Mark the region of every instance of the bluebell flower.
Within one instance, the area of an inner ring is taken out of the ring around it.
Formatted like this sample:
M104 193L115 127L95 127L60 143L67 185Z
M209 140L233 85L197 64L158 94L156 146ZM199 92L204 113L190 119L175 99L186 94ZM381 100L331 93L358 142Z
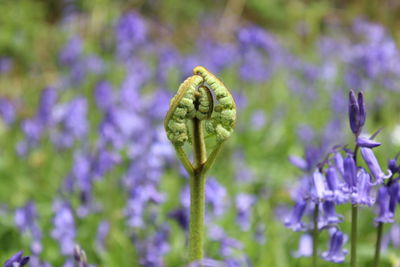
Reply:
M375 201L375 200L371 195L371 190L373 185L374 185L371 181L370 175L363 169L360 169L357 175L357 182L351 194L351 200L353 204L371 206Z
M8 260L4 263L4 267L20 267L24 266L29 262L30 258L29 256L22 256L23 254L22 250L14 255Z
M331 236L330 242L329 245L329 250L325 252L322 253L322 258L323 258L327 261L328 261L336 263L343 263L347 254L347 250L343 249L343 246L345 242L345 238L344 234L340 231L336 230Z
M381 143L375 141L365 137L358 136L356 142L357 146L361 147L372 148L377 147L381 145Z
M134 49L145 42L147 38L147 27L146 23L143 18L139 15L135 13L127 13L120 17L117 23L116 28L116 37L117 53L121 60L125 60L131 57Z
M326 171L326 175L327 189L325 192L325 199L328 200L333 201L339 204L344 203L348 199L347 195L343 192L342 188L343 186L339 178L336 170L333 166L329 166L327 170Z
M329 200L325 201L322 203L324 213L323 214L324 218L324 222L329 225L331 224L335 224L339 223L343 221L343 216L339 214L336 213L335 204L333 201L327 201Z
M395 159L390 159L388 163L388 168L391 172L394 175L399 172L400 172L400 165L397 164L397 160Z
M350 127L353 133L357 136L361 133L362 128L364 125L366 117L365 104L363 99L363 95L360 91L356 99L354 92L350 90L349 97L349 115Z
M371 173L374 177L375 178L375 182L379 184L383 183L383 179L385 179L389 178L392 174L389 169L389 172L386 176L383 172L373 152L371 148L362 147L361 150L361 154Z
M346 157L344 160L344 179L350 191L352 191L355 186L357 186L357 169L353 156L349 154L348 153Z
M0 57L0 75L5 74L6 74L11 71L11 70L13 66L13 60L9 57Z
M388 190L389 189L385 186L381 186L378 190L377 202L379 210L379 213L377 218L375 218L375 221L378 222L386 223L390 223L394 222L394 214L389 210L390 198Z
M80 58L82 51L82 41L80 37L78 36L73 36L62 49L59 56L59 61L61 65L69 66L69 67L76 63Z
M292 253L295 258L304 257L310 257L312 254L313 240L311 235L307 233L301 236L299 241L298 250Z
M305 223L301 221L304 214L306 210L307 204L307 202L303 200L299 200L295 205L292 212L291 216L288 218L286 218L284 222L285 226L297 232L297 231L301 231L305 229Z
M319 202L323 200L327 194L325 180L325 178L322 173L318 170L316 170L313 174L313 195L314 201L315 201Z
M15 212L15 218L14 216L15 223L22 233L28 234L31 238L31 250L34 255L39 255L42 250L42 232L38 224L38 218L36 207L33 202L28 202L24 207L18 208Z
M68 202L56 199L53 207L55 214L53 220L53 225L54 227L51 233L51 235L54 239L58 241L62 255L68 255L68 256L72 255L75 243L75 238L76 234L74 218L71 208Z
M98 83L95 88L94 95L97 107L101 110L104 111L108 110L113 105L114 99L113 91L112 86L109 82L104 80Z
M237 223L240 225L241 229L245 231L249 230L251 221L251 215L252 207L255 203L256 199L253 195L245 194L241 193L236 196L236 206L237 210L236 219Z
M5 98L0 98L0 116L7 125L8 125L12 124L15 120L16 116L16 111L14 106L12 102L9 100Z
M388 193L390 198L389 205L389 211L395 214L395 210L397 205L400 201L400 185L399 185L397 180L394 180L393 182L388 185Z

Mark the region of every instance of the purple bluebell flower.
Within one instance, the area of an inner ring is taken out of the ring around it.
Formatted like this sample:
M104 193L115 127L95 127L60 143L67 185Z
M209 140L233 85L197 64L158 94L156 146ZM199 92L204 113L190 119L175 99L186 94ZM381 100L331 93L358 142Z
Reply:
M31 250L34 255L39 255L42 250L42 232L37 222L37 213L35 204L32 202L28 202L24 207L18 208L15 212L15 222L20 231L27 234L31 237Z
M357 169L353 156L349 154L348 153L346 157L344 160L344 178L351 192L353 187L357 186Z
M236 203L237 211L236 220L239 225L240 225L241 229L245 231L249 230L250 226L251 218L251 209L253 205L254 205L256 200L254 196L253 195L245 194L241 193L236 196Z
M339 152L335 152L334 155L334 162L335 166L338 170L343 177L344 175L344 161L342 156Z
M97 251L99 252L103 252L105 251L105 247L106 239L109 233L110 229L110 225L108 221L104 220L100 222L97 229L96 239L95 243Z
M361 150L361 154L371 173L374 177L375 179L375 183L379 184L383 183L383 179L385 179L389 178L392 174L389 169L389 172L386 176L383 172L373 152L371 148L362 147Z
M114 99L112 86L109 82L104 80L98 83L95 88L94 95L97 107L101 110L104 111L108 110L113 104Z
M266 115L264 111L262 110L255 110L257 111L253 112L251 119L251 126L254 130L258 130L263 129L266 123Z
M381 145L381 143L375 141L365 137L358 136L356 142L359 147L361 147L372 148L377 147Z
M76 63L79 59L81 55L82 51L82 41L80 37L78 36L73 36L62 49L59 56L59 61L61 65L70 66L71 66Z
M52 117L53 109L57 101L57 93L55 89L53 88L47 88L42 91L38 108L36 116L37 116L37 118L43 126L48 125L50 124Z
M4 121L7 125L8 125L12 124L15 120L16 115L16 111L14 106L12 102L9 100L5 98L0 98L0 116Z
M290 154L289 159L290 163L301 170L306 171L307 171L308 164L307 163L303 158L297 156L291 155Z
M353 91L349 91L349 116L350 126L353 133L357 136L361 133L362 128L365 122L366 117L365 106L363 98L363 94L359 91L357 99Z
M58 241L60 246L61 254L64 255L72 255L74 247L76 234L74 218L71 208L68 202L56 199L53 206L55 214L53 219L53 223L54 227L51 233L52 237Z
M286 218L284 222L285 226L297 232L305 229L305 225L301 220L306 210L307 204L307 202L303 200L299 200L295 205L292 212L291 216L288 218Z
M378 190L377 202L379 207L379 212L378 217L374 220L377 222L387 223L391 223L394 222L394 214L389 210L390 198L388 190L389 189L385 186L381 186Z
M146 23L142 17L135 13L127 13L120 17L117 23L116 28L116 36L117 52L119 57L124 60L129 59L134 51L134 49L145 42L147 38L147 27Z
M240 250L243 248L243 244L239 241L228 236L226 234L223 229L218 226L214 225L208 229L208 234L210 238L211 239L220 243L220 252L221 254L225 259L230 258L234 255L235 250Z
M330 240L329 249L328 251L322 253L322 258L323 258L327 261L333 262L336 263L343 263L347 254L347 250L343 249L343 246L345 242L345 238L344 234L340 231L337 230L337 231L333 233Z
M339 214L336 213L335 204L333 201L324 201L322 205L323 206L324 216L324 221L328 224L336 224L342 222L343 218L343 216Z
M163 257L170 249L169 239L169 235L170 231L168 225L165 224L160 226L159 229L156 233L149 237L145 240L134 240L134 242L138 251L138 255L140 255L139 261L142 266L155 267L160 267L164 266L164 262Z
M389 206L389 211L395 214L395 210L398 203L399 201L400 203L400 185L399 185L397 180L394 180L393 182L388 185L388 192L390 197Z
M4 263L4 267L20 267L24 266L29 262L30 258L29 256L22 256L23 254L22 250L14 255L8 260Z
M395 159L390 159L388 163L388 169L391 171L393 175L399 172L400 172L400 165L397 164L397 160Z
M325 199L332 201L333 201L340 204L346 202L347 198L346 194L342 191L342 185L340 181L336 170L333 166L329 166L329 167L326 172L326 175L327 189L325 193Z
M323 200L327 194L325 182L325 178L322 173L318 170L316 170L313 174L313 197L315 201L319 202Z
M375 201L375 200L371 195L371 189L374 184L371 181L370 175L363 169L360 169L357 175L357 181L356 185L353 189L351 196L352 202L354 204L371 206Z
M208 177L206 182L205 189L205 193L206 203L208 207L208 214L206 211L206 216L211 215L218 217L224 214L226 210L226 201L227 193L226 188L221 185L215 178L212 177Z
M173 210L169 213L169 217L170 217L175 220L182 229L186 231L189 229L189 210L190 209L181 207Z
M11 71L11 70L13 66L13 60L9 57L0 57L0 75L2 74L6 74Z
M313 242L312 237L310 234L306 233L301 236L299 241L298 250L292 253L295 258L304 257L310 257L312 254L312 248Z

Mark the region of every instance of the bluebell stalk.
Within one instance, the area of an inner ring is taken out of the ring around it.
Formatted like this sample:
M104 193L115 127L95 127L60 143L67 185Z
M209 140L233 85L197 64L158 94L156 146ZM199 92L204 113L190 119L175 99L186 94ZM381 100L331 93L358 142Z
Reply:
M180 86L176 95L172 99L170 103L170 108L164 120L164 125L168 138L173 144L178 156L186 170L190 175L190 197L191 201L190 208L189 237L189 262L203 260L204 215L205 211L205 187L206 173L212 165L223 144L231 135L236 121L236 105L232 96L224 84L204 67L199 66L193 69L193 75L185 80ZM215 136L216 144L211 153L207 156L205 141L205 134L211 136ZM186 143L193 144L194 163L192 164L188 158L183 148Z

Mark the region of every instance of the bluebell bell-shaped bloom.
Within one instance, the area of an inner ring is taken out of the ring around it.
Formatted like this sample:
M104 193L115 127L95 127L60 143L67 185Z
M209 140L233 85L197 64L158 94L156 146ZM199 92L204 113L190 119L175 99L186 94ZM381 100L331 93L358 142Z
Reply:
M250 229L251 215L252 207L254 204L256 200L254 196L253 195L245 194L241 193L236 196L236 206L237 210L236 219L237 223L240 225L241 229L246 231Z
M287 227L297 232L305 229L305 223L301 221L304 214L306 210L307 204L307 202L303 200L299 200L295 205L292 211L292 213L290 217L285 219L284 223L286 227Z
M342 176L343 178L344 176L344 160L342 156L339 152L335 152L334 155L334 163L336 167Z
M243 244L239 241L228 236L226 234L222 228L218 226L214 225L211 227L209 227L208 232L209 238L220 243L220 252L221 256L225 258L225 259L230 258L235 254L235 250L239 250L243 249Z
M386 186L381 186L378 190L377 202L379 211L378 217L374 220L377 222L388 223L390 223L394 222L394 214L389 210L390 200L388 189Z
M0 116L7 125L8 125L12 124L15 120L16 115L16 111L14 106L11 101L5 98L0 98Z
M375 200L371 195L371 190L373 185L374 185L371 181L370 175L363 169L360 169L357 175L357 182L351 195L351 200L353 204L364 205L366 205L371 206L375 201Z
M29 235L31 238L31 252L35 255L39 255L42 250L42 232L38 224L37 212L35 204L32 202L28 202L24 207L18 208L15 212L15 223L20 230L22 232Z
M389 171L387 175L385 175L380 166L371 148L362 147L361 150L361 154L371 173L374 177L375 179L375 183L379 184L383 183L383 179L385 179L389 178L392 174L389 169Z
M30 258L29 256L22 256L23 254L22 250L14 255L4 263L4 267L20 267L24 266L29 262Z
M314 184L313 191L313 199L316 201L322 201L325 197L327 194L325 180L325 178L322 173L318 170L316 170L313 174L313 186Z
M324 222L327 224L336 224L342 222L343 218L343 216L339 214L336 213L335 203L332 201L328 201L324 201L323 204L322 203L323 209Z
M344 179L347 184L350 191L352 191L352 188L356 186L357 186L357 168L354 160L352 155L348 154L344 160Z
M190 209L181 207L173 210L168 214L169 216L170 217L175 220L182 229L187 231L189 228L189 210Z
M398 248L400 247L400 225L397 223L393 223L390 228L388 232L384 236L382 239L382 246L383 248L387 248L389 245L393 245L393 247Z
M359 91L357 99L353 91L349 91L349 117L350 127L353 133L357 136L361 133L362 128L365 122L366 117L365 106L363 98L363 94Z
M208 207L208 213L206 210L206 216L211 215L218 217L219 216L223 215L226 210L226 205L227 205L226 201L227 193L226 188L221 185L215 178L212 177L208 177L206 183L205 190L205 194L206 204Z
M343 246L345 242L345 238L344 234L340 231L337 230L337 231L332 234L329 245L329 250L325 252L322 253L322 258L323 258L327 261L333 262L336 263L343 263L347 254L347 250L343 249Z
M144 240L137 240L139 239L134 240L135 245L138 251L139 259L139 263L143 266L155 267L164 266L164 255L169 252L170 248L169 240L170 230L168 225L164 224L160 226L158 231Z
M47 125L51 124L53 109L57 101L58 96L56 90L53 88L47 88L42 91L38 108L36 116L42 125Z
M56 200L53 207L55 214L53 220L53 225L54 227L50 235L59 242L61 253L63 255L72 255L74 247L76 234L74 218L70 205L66 201Z
M100 110L105 111L109 109L113 105L114 99L113 91L112 86L109 82L104 80L98 83L95 88L94 95L95 101L97 106Z
M306 233L301 236L299 241L298 250L292 253L295 258L304 257L309 257L312 255L312 251L313 243L312 237L310 234Z
M395 210L397 205L400 201L400 187L397 180L394 180L393 182L388 185L388 191L390 199L389 204L389 211L395 214Z
M117 52L119 57L124 60L130 58L135 48L142 44L146 41L147 37L147 26L143 18L135 13L127 13L120 17L117 23L116 28L116 36Z
M338 176L336 170L333 166L329 166L327 170L326 171L326 175L327 189L325 192L325 199L328 200L333 201L340 204L340 203L344 203L347 199L347 195L341 190L342 186Z
M0 57L0 75L5 74L6 74L11 71L11 70L13 66L13 62L12 58L8 57L2 57L4 56Z
M399 172L400 172L400 167L397 163L397 160L396 159L393 159L389 160L388 164L388 168L392 173L393 175Z
M82 51L82 41L80 37L78 36L73 36L62 49L59 55L59 61L61 65L70 66L71 66L76 63L79 59L81 55Z
M307 171L308 164L307 163L303 158L296 156L290 155L289 158L290 163L300 169L300 170Z
M360 147L373 148L377 147L381 145L382 144L366 137L357 136L356 144Z

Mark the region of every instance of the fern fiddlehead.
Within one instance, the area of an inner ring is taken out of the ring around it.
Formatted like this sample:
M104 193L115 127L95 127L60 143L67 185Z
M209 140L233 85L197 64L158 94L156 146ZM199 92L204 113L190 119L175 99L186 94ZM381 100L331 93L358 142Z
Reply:
M164 125L168 138L174 146L179 158L190 175L190 192L191 200L189 234L189 258L190 262L203 259L204 214L204 201L205 175L213 163L223 143L230 137L233 132L236 120L236 106L233 98L229 91L221 81L204 67L198 66L193 69L193 75L186 79L180 86L176 94L171 100L169 110L164 121ZM215 136L216 144L211 153L207 155L204 137L206 133L211 136ZM193 144L194 164L191 163L182 147L187 143Z

